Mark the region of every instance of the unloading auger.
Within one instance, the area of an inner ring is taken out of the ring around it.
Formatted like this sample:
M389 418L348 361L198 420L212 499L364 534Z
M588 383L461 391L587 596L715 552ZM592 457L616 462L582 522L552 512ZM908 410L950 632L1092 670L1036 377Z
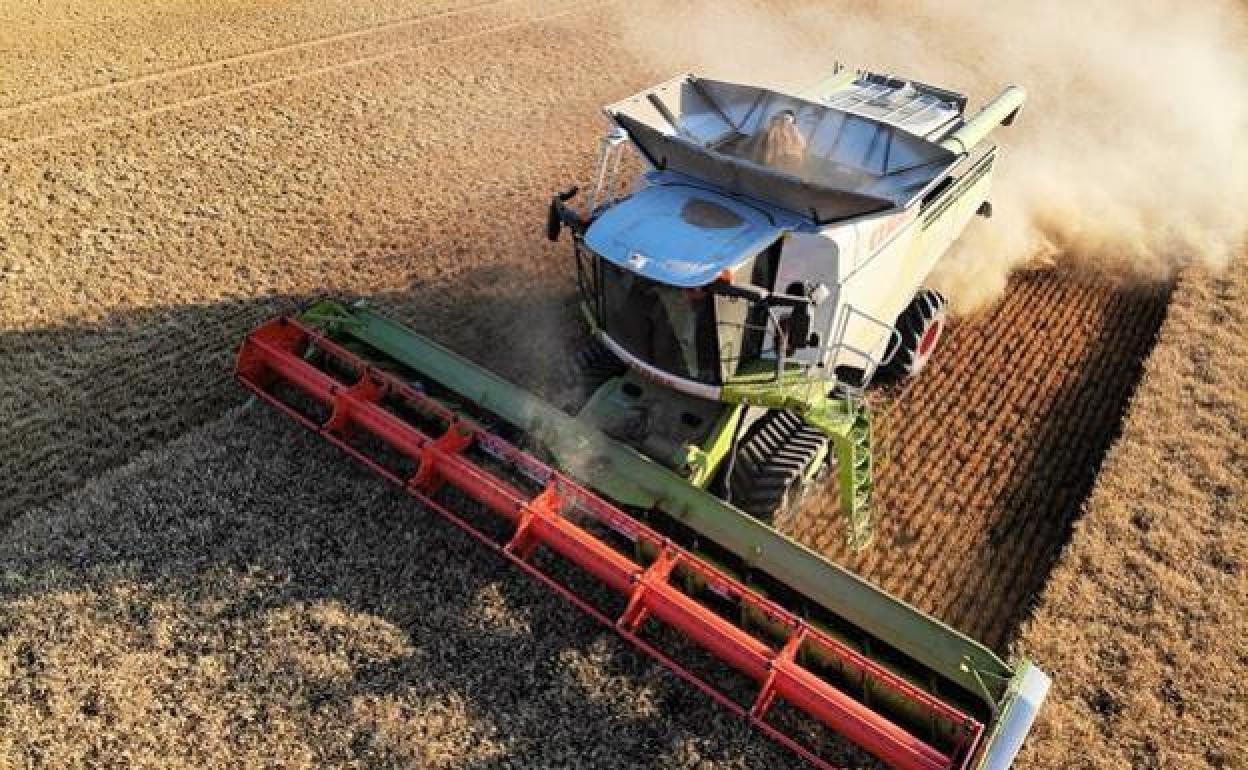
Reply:
M1012 763L1048 690L1048 677L1028 661L1006 662L983 646L786 537L770 525L776 512L799 507L812 487L836 479L850 547L865 548L871 540L870 416L861 394L876 378L915 376L933 353L944 326L944 297L920 284L974 214L990 215L989 184L998 153L984 137L1022 109L1023 92L1013 86L968 121L964 96L915 82L841 70L798 95L684 75L606 109L615 126L604 142L597 182L582 212L570 207L575 190L553 198L546 230L553 240L571 231L582 308L593 338L577 358L594 393L574 417L366 307L321 300L295 316L273 320L247 336L238 356L237 377L244 386L353 456L566 597L714 698L819 767L830 766L787 720L774 718L779 703L839 734L893 767L906 770L1005 769ZM754 685L749 699L722 688L655 641L657 628L666 626ZM621 152L634 147L647 168L629 193L617 190ZM606 591L578 592L575 572Z

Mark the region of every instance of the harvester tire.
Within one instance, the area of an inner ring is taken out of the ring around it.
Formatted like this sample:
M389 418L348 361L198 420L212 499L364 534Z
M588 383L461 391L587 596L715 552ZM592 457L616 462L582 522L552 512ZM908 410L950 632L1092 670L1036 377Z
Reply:
M897 381L917 376L927 364L938 345L947 323L947 299L938 291L922 287L910 304L897 319L895 327L900 339L895 336L889 351L891 358L881 372L889 380Z
M777 516L796 513L811 490L827 471L827 437L792 413L778 410L769 412L751 425L738 447L729 478L730 503L766 523L773 523ZM811 464L819 460L823 465L813 479L808 479Z

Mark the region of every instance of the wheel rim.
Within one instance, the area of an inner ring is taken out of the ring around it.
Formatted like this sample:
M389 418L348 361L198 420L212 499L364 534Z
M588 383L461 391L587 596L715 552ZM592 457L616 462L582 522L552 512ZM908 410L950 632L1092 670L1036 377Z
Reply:
M935 318L928 326L925 330L920 340L918 348L918 353L921 358L926 359L934 349L939 341L943 331L943 320L939 318Z

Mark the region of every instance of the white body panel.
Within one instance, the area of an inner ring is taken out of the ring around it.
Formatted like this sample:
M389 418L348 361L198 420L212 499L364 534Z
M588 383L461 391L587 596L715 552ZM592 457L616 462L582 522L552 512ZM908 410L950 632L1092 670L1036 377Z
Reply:
M926 205L864 217L811 233L794 233L785 237L776 286L781 292L792 282L825 283L832 296L815 310L811 329L819 336L820 346L797 351L792 358L823 366L830 377L836 366L871 368L883 362L894 325L943 256L990 195L990 171L956 186Z
M777 272L776 287L783 292L790 283L824 284L833 295L815 308L812 317L811 329L819 338L821 346L796 350L791 358L811 364L826 363L826 345L830 341L840 303L838 298L844 262L838 243L824 234L810 234L794 233L786 236ZM778 307L775 311L777 318L784 318L792 312ZM773 336L769 347L774 351L777 343Z

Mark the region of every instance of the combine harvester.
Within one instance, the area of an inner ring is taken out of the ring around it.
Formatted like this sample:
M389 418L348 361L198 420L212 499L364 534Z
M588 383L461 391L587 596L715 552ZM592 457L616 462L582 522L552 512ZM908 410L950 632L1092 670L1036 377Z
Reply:
M769 735L822 768L829 762L804 736L818 722L895 768L907 770L1002 769L1011 765L1047 691L1049 678L1026 660L1013 663L775 531L769 522L777 511L799 505L807 489L829 476L837 478L849 545L864 549L871 539L871 421L862 392L877 377L917 374L936 345L944 323L944 298L920 284L975 213L990 215L989 185L998 154L986 135L1020 111L1024 93L1013 86L968 120L965 96L913 82L839 69L833 76L795 95L685 75L606 108L614 128L604 141L596 187L580 213L568 206L575 189L552 200L548 236L571 232L582 307L594 340L579 359L597 389L574 417L366 308L323 301L253 331L238 354L237 375L242 384L505 555ZM666 626L751 685L746 696L684 666L654 633ZM621 193L621 154L633 147L647 166L631 192Z

